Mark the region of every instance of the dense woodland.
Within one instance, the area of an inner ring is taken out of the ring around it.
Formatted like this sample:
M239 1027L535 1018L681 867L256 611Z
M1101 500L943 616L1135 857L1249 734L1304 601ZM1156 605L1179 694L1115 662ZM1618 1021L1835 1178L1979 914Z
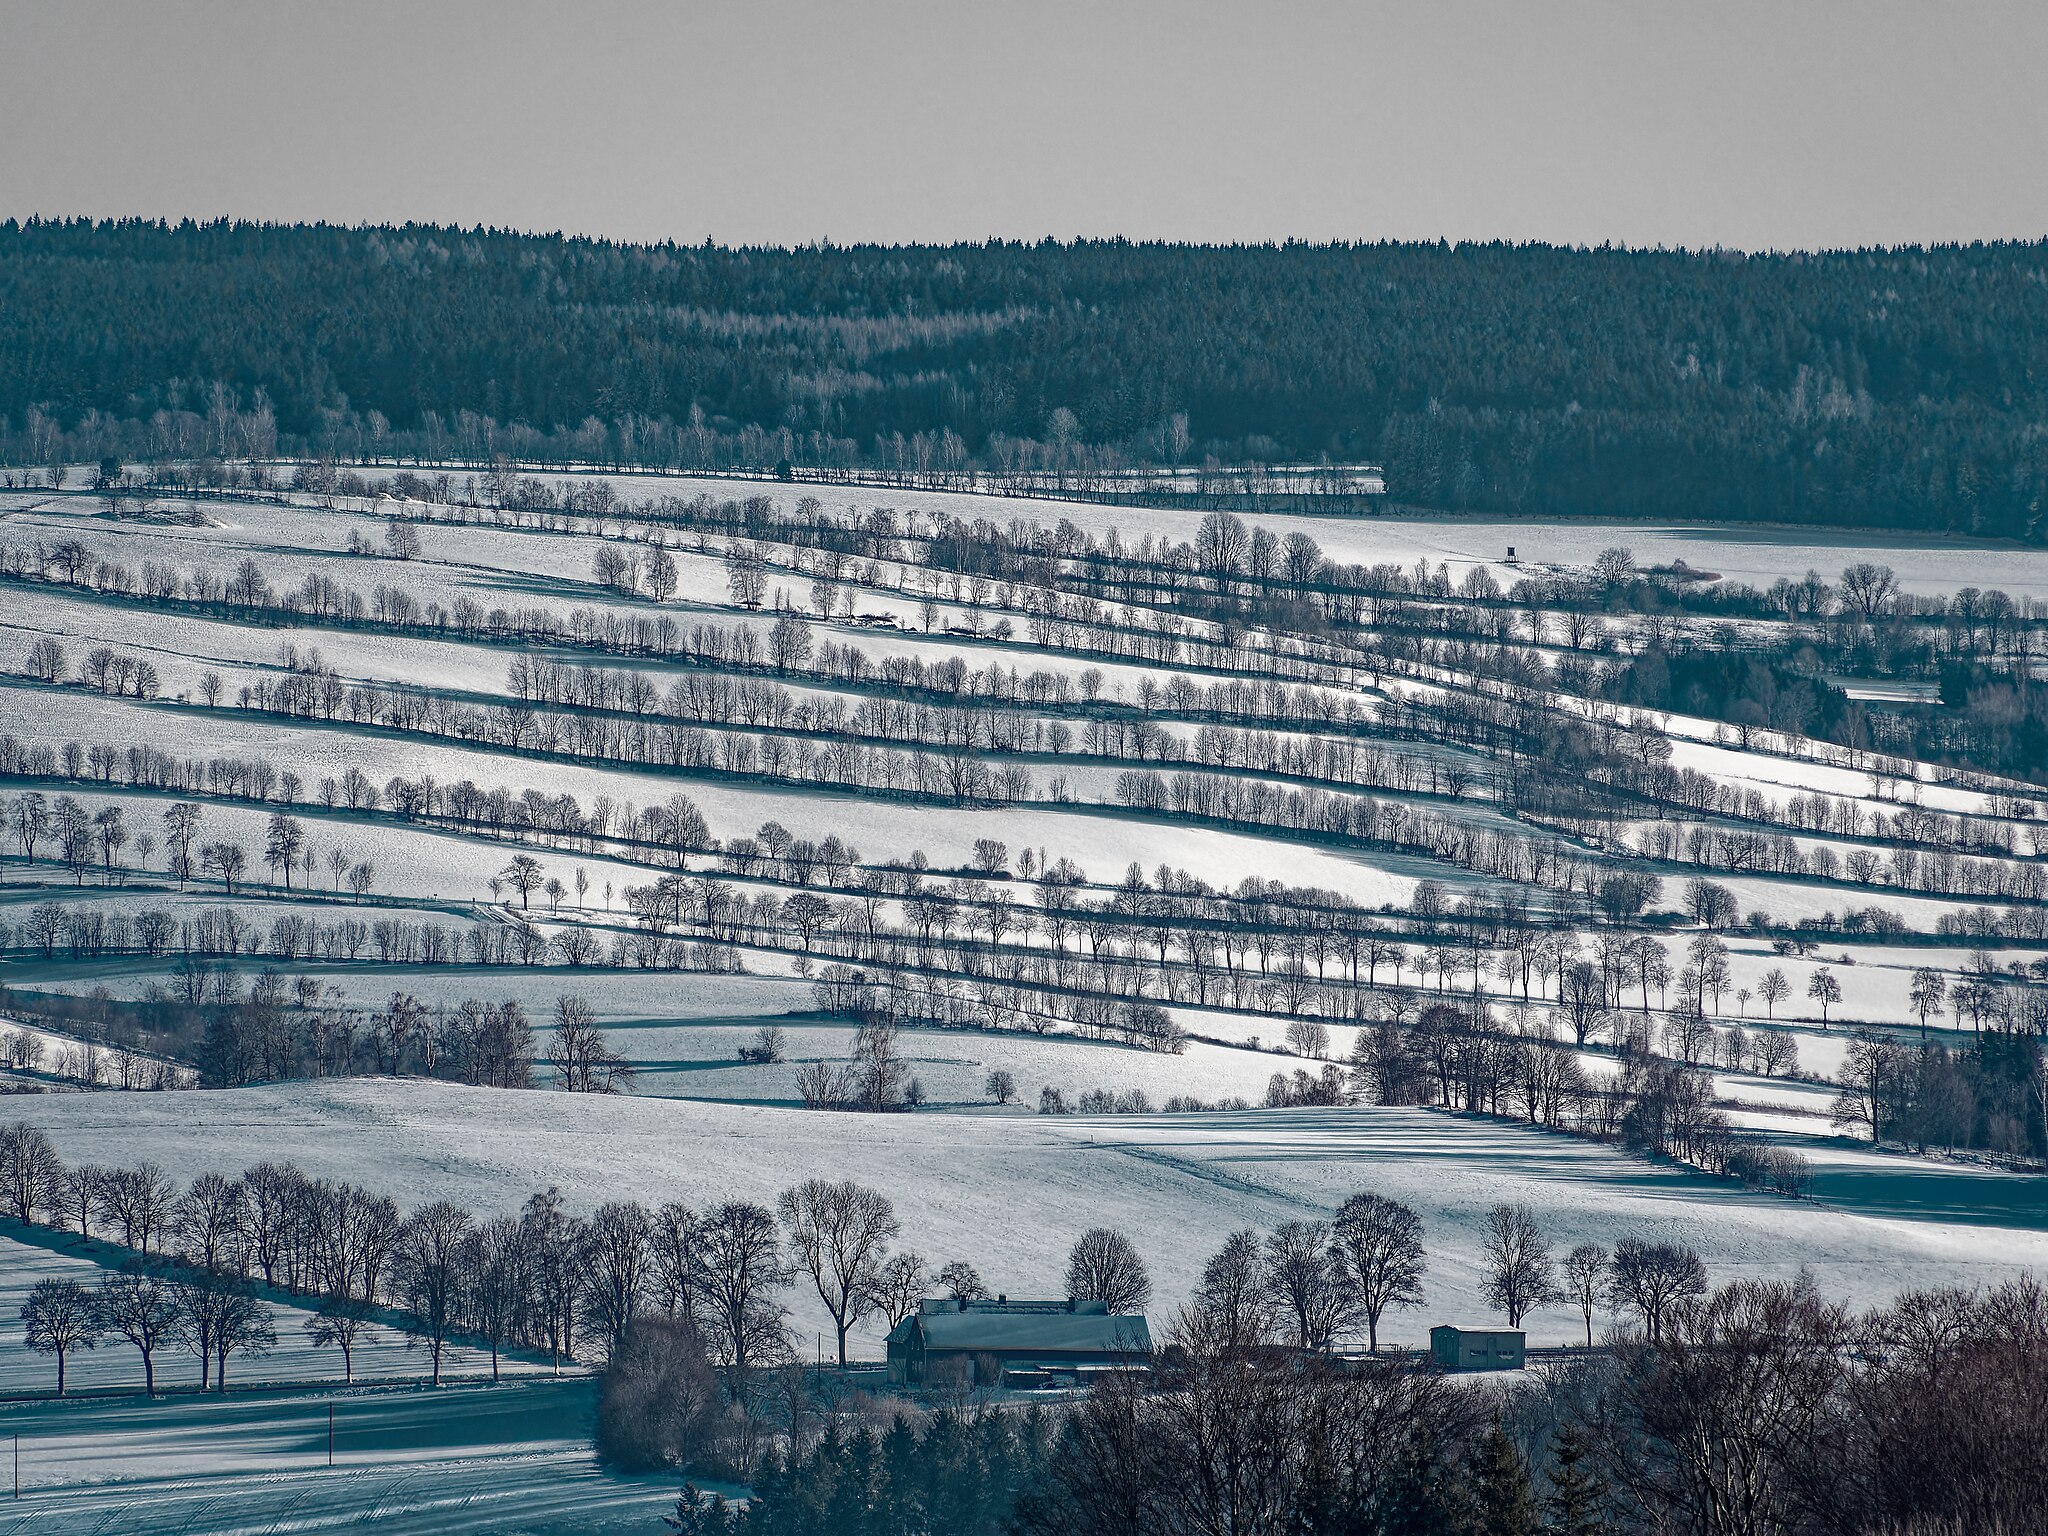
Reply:
M1024 472L1061 480L1128 465L1378 460L1398 502L1498 514L1621 514L2038 535L2048 447L2038 431L2048 379L2048 293L2040 244L1776 255L1430 245L1205 248L1105 242L798 250L646 247L478 230L10 222L0 226L0 450L17 462L306 452L343 458L528 459L689 468L868 467L935 484Z

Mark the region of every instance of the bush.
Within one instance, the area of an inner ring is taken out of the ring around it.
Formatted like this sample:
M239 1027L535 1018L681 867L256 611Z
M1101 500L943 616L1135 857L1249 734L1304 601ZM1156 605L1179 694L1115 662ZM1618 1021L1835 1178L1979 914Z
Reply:
M1794 1198L1803 1198L1811 1195L1812 1173L1810 1161L1800 1153L1747 1137L1739 1137L1729 1145L1720 1170L1740 1180L1749 1188L1773 1190Z
M765 1064L781 1063L785 1058L785 1033L779 1026L765 1025L757 1033L752 1042L741 1046L738 1053L740 1060L744 1063Z
M722 1471L721 1399L717 1378L694 1331L682 1323L659 1316L634 1317L601 1377L598 1410L597 1445L601 1459L622 1470L638 1472L685 1466Z

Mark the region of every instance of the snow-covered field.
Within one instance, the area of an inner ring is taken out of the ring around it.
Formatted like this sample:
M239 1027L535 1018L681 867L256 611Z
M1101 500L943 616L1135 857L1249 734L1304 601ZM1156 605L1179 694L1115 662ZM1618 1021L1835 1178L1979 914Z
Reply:
M2001 586L2013 596L2048 597L2048 553L2016 545L1928 535L1746 526L1727 528L1626 520L1506 521L1450 515L1329 517L1261 513L1248 519L1282 537L1298 529L1310 533L1333 559L1361 563L1449 562L1455 575L1474 564L1489 564L1498 576L1509 573L1505 552L1513 546L1519 564L1589 566L1606 547L1629 547L1640 565L1686 564L1765 588L1781 574L1796 580L1812 567L1830 576L1853 559L1880 559L1894 567L1911 590L1947 593L1963 586ZM807 483L800 493L816 496L830 512L879 506L1006 525L1018 520L1052 526L1065 519L1096 533L1115 528L1131 539L1149 534L1191 539L1202 513L1059 499ZM664 493L715 497L788 496L788 489L758 480L689 476L631 475L614 479L623 496L637 498Z
M900 1032L897 1044L908 1072L916 1077L934 1107L987 1106L986 1082L992 1071L1010 1072L1023 1106L1036 1105L1042 1088L1056 1088L1070 1101L1085 1090L1142 1091L1155 1108L1177 1094L1209 1101L1238 1098L1259 1102L1272 1072L1322 1064L1193 1041L1180 1056L1141 1051L1072 1037L917 1028ZM638 1068L635 1094L790 1104L798 1101L794 1074L808 1062L850 1063L854 1031L846 1024L772 1019L786 1034L786 1062L770 1065L740 1063L738 1047L752 1040L761 1023L749 1019L741 1023L670 1025L663 1021L614 1024L611 1043Z

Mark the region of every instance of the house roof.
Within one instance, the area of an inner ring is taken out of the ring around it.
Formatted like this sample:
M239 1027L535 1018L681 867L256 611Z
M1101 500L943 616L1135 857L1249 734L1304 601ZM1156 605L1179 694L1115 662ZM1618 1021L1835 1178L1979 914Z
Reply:
M1520 1341L1525 1338L1525 1331L1516 1329L1473 1328L1445 1324L1431 1328L1432 1339L1442 1336L1451 1336L1463 1339L1496 1341L1509 1340Z
M1003 1354L1108 1354L1149 1352L1152 1345L1144 1316L1112 1316L1104 1309L1077 1311L976 1306L964 1311L919 1312L905 1319L889 1336L890 1345L906 1344L916 1331L927 1350Z
M960 1313L1032 1313L1108 1314L1107 1303L1098 1299L1011 1299L1006 1296L993 1299L986 1298L966 1300L950 1297L928 1298L921 1301L917 1309L920 1315Z

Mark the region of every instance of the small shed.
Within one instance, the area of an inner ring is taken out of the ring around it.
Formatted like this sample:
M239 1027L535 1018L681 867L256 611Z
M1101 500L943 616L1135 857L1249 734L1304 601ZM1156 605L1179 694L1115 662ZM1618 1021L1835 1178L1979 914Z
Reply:
M1519 1370L1524 1367L1526 1342L1525 1331L1517 1329L1473 1329L1441 1324L1430 1331L1432 1361L1437 1368L1446 1372Z
M1152 1351L1148 1325L1143 1315L1112 1315L1104 1302L1084 1300L1013 1301L1006 1299L967 1301L929 1298L891 1330L886 1343L889 1382L915 1388L951 1378L980 1380L985 1384L1047 1384L1142 1364Z

